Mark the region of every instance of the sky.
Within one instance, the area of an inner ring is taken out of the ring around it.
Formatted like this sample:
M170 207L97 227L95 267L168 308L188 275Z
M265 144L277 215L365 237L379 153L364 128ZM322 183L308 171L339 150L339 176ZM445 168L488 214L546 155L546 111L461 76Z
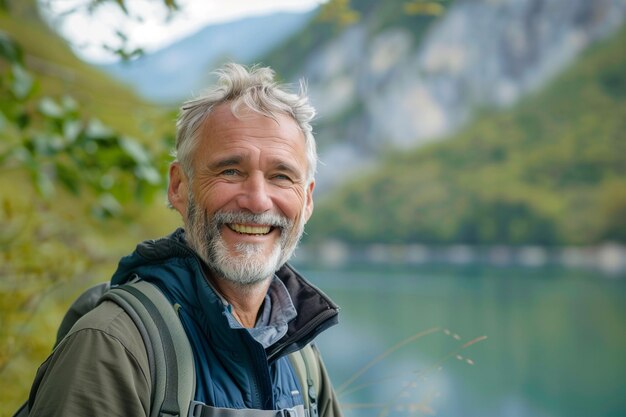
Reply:
M91 0L39 0L45 17L62 36L69 41L77 55L87 62L98 64L109 63L118 60L117 56L103 48L105 44L114 47L120 46L121 40L115 32L120 31L128 38L127 43L128 48L142 47L146 53L162 48L199 30L209 24L226 22L248 17L282 11L292 11L307 12L326 0L178 0L181 9L168 19L168 14L162 0L127 0L128 16L123 13L114 0L104 2L91 13L86 9Z

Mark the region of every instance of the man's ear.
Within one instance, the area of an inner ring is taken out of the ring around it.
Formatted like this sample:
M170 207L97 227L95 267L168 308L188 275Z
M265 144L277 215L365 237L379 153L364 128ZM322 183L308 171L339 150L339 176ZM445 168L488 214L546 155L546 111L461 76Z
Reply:
M188 192L189 182L187 177L179 162L175 161L170 165L169 174L168 199L172 207L173 207L180 213L184 220L186 220L187 207L188 203Z
M311 180L307 187L306 193L305 210L304 214L305 218L305 221L309 222L308 221L311 216L313 212L314 207L313 198L313 192L315 185L315 184L314 180Z

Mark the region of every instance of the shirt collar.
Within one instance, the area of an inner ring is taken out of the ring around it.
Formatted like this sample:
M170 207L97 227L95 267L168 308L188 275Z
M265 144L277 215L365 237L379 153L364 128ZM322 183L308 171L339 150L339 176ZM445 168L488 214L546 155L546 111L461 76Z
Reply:
M282 282L275 274L262 304L261 310L254 328L247 329L254 339L261 343L265 349L270 346L283 337L286 333L288 329L288 323L298 315L290 295L283 282ZM232 307L216 290L216 292L226 307L228 312L227 316L229 324L231 328L242 328L241 324L234 317L231 312Z

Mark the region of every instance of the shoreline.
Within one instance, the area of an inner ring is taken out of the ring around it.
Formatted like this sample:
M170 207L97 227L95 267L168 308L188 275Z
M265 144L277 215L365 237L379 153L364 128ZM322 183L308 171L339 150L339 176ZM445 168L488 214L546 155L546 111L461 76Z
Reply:
M535 268L550 266L558 266L575 269L596 270L607 275L618 275L626 272L626 245L608 242L600 245L592 246L570 246L548 247L529 245L512 246L508 245L463 245L385 244L351 245L335 240L330 240L318 245L304 244L298 248L295 261L299 264L314 264L329 268L336 268L355 263L367 265L380 265L391 264L411 266L430 264L446 264L460 266L482 265L507 267L512 266Z

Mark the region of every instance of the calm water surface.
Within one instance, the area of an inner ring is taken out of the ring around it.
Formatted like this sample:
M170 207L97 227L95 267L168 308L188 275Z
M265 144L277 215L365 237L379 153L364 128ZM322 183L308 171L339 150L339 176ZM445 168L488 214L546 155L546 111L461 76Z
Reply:
M597 273L555 269L458 268L439 267L391 270L382 268L355 268L338 271L300 270L342 307L340 324L321 336L318 342L348 417L426 415L469 417L573 417L626 416L626 277L607 277ZM408 338L424 331L431 333L404 344L375 364L370 361ZM473 340L486 335L488 339L464 346Z

